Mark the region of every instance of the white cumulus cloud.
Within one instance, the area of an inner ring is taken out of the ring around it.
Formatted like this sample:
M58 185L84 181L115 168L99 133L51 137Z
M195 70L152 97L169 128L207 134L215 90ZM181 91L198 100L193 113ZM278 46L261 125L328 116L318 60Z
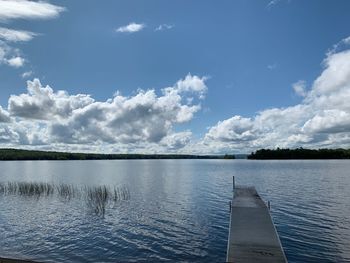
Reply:
M244 118L240 116L235 116L223 121L219 121L216 126L211 128L206 135L207 138L214 140L225 141L229 142L240 141L248 141L255 138L253 131L253 121L249 118Z
M18 68L23 66L25 63L25 59L19 56L15 56L17 57L14 57L7 59L7 64L11 66L12 67Z
M261 148L288 147L350 147L350 49L343 49L336 52L328 52L323 62L323 69L319 76L306 88L305 82L299 81L292 85L296 93L302 96L302 101L295 105L282 108L271 108L262 110L252 116L241 116L236 114L213 125L201 139L194 139L191 130L179 130L180 124L190 122L201 108L201 104L207 93L206 78L189 74L172 85L161 90L138 90L133 96L124 96L118 93L106 101L97 101L87 94L70 95L65 91L56 91L49 86L43 86L38 79L27 82L27 90L24 94L13 95L9 98L8 107L0 109L0 140L3 146L24 145L39 147L43 149L63 149L130 152L161 152L208 153L248 152ZM0 58L7 59L0 50Z
M11 121L11 119L8 112L5 110L0 106L0 123L9 122Z
M27 93L16 95L11 95L8 104L9 112L14 116L29 119L37 119L46 120L52 118L65 118L71 115L74 110L80 108L84 107L95 101L90 96L85 94L71 95L64 91L54 92L50 86L42 86L38 79L34 79L33 81L27 81Z
M200 101L207 89L205 82L206 78L188 74L185 78L181 79L171 86L161 90L159 95L155 90L139 90L134 96L123 96L117 92L115 96L105 101L97 101L86 94L71 95L64 91L55 91L49 86L43 86L38 79L27 82L27 92L19 95L12 95L8 102L8 111L3 110L6 117L14 120L3 132L8 144L36 145L60 149L61 145L68 145L71 149L75 144L86 147L90 145L93 150L99 145L118 147L128 152L137 150L159 152L177 151L190 143L192 134L189 130L175 132L174 127L179 124L190 121L196 112L200 110ZM192 102L188 103L188 97L194 98ZM1 123L0 127L5 128Z
M132 22L132 23L129 24L125 26L122 26L116 29L116 32L123 33L134 33L140 31L145 28L146 25L142 23L140 24Z
M207 149L213 149L216 151L224 151L229 149L232 151L248 152L260 148L287 147L350 147L350 50L344 50L336 53L328 53L326 58L323 62L324 67L323 71L318 78L314 81L310 90L306 91L305 86L305 82L301 81L294 83L293 88L297 94L304 97L303 101L297 105L284 108L274 108L263 110L252 117L248 118L237 116L219 122L209 129L204 139Z
M181 149L187 146L191 143L192 136L192 132L190 131L184 131L182 132L172 133L164 137L160 142L160 144L165 146L169 151L176 151Z

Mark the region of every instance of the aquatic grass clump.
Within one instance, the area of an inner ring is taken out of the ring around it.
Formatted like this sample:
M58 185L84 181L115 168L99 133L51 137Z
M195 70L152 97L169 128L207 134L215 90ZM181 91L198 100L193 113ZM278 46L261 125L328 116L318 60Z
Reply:
M130 199L130 193L128 188L124 186L122 187L115 187L114 185L113 192L113 198L114 202L116 202L120 200L126 200Z
M69 200L75 197L79 196L79 191L75 186L67 184L60 184L56 186L57 195L61 198L65 200Z
M34 196L38 197L43 196L48 196L53 194L54 192L54 188L51 184L47 183L27 183L19 182L21 183L17 183L17 190L19 195L26 196Z
M87 201L89 206L94 210L96 214L100 215L104 215L105 213L105 209L108 202L108 200L111 195L109 191L106 186L97 186L95 187L90 187L86 188L87 190Z
M6 188L3 182L0 182L0 194L2 194L3 195L5 191Z
M2 193L7 194L16 194L18 189L18 183L13 182L9 182L6 184L4 184L4 192Z
M0 193L3 194L11 195L30 196L36 196L34 197L47 196L52 195L54 192L54 186L48 183L18 182L8 182L6 183L0 183Z
M85 187L86 193L86 198L88 206L93 209L96 214L100 215L104 215L107 205L112 204L114 205L117 202L123 200L129 200L130 198L130 194L129 190L125 187L116 187L114 186L112 190L108 187L104 185L100 186Z
M52 183L32 182L0 182L0 195L16 195L30 198L34 197L37 198L55 196L61 200L68 201L74 198L80 199L84 199L89 208L93 210L95 214L104 216L107 206L111 206L114 207L117 202L130 199L130 193L127 187L115 187L111 188L105 185L97 186L84 186L80 188L70 184L60 184L56 185Z

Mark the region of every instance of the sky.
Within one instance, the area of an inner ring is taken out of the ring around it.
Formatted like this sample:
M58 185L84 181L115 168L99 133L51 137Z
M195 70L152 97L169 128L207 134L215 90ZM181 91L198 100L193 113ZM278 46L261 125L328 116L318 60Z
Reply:
M47 150L113 153L179 153L202 154L248 153L261 148L328 148L350 148L350 2L346 0L302 0L144 1L122 0L57 1L0 0L0 147Z

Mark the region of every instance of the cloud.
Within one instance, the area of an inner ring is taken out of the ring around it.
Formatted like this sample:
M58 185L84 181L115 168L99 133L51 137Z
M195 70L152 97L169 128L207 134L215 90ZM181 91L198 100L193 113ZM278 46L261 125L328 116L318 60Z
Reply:
M71 95L64 91L55 91L49 86L43 86L38 79L27 82L27 92L19 95L10 95L6 116L15 120L7 131L8 135L11 130L12 135L5 138L12 138L14 144L19 143L19 138L27 145L44 145L56 148L60 145L76 145L96 147L101 144L108 148L112 145L126 151L134 151L138 149L145 151L176 151L186 146L190 141L193 134L189 131L174 132L174 127L179 124L189 122L201 108L200 103L204 96L207 89L205 82L207 78L188 74L185 78L178 80L174 85L161 89L159 96L155 90L139 90L134 96L123 96L118 93L106 101L97 101L86 94ZM192 102L187 101L189 97L193 98Z
M185 132L172 133L163 138L160 142L161 145L166 146L166 148L170 151L176 151L181 149L190 144L192 137L192 132L190 131L183 131Z
M342 44L343 43L347 45L349 45L350 43L350 36L345 38L342 40Z
M25 62L25 59L19 56L15 56L17 57L13 57L9 59L7 59L7 64L11 66L12 67L18 68L23 66Z
M268 2L267 7L267 8L271 8L279 3L281 0L272 0Z
M162 24L155 28L155 31L160 31L169 30L173 28L175 26L167 24L166 24Z
M299 96L304 97L307 95L306 86L306 82L301 80L297 82L292 85L294 92Z
M205 136L204 141L208 149L214 149L218 151L228 150L246 152L260 148L289 147L298 147L302 146L315 148L320 147L350 147L350 104L348 103L350 100L350 50L344 50L337 53L328 53L323 63L324 68L321 74L313 83L311 89L307 92L305 88L305 82L301 81L296 82L293 86L296 93L304 97L302 103L292 106L284 108L273 108L260 111L254 116L249 118L245 118L241 116L235 116L219 122L210 128Z
M8 22L15 19L49 19L58 17L60 13L66 10L64 7L54 5L44 1L15 0L0 0L0 22ZM20 50L12 46L12 42L26 42L31 40L39 34L28 31L11 29L4 27L0 27L0 64L7 65L16 68L22 67L26 61L20 54ZM11 43L11 46L8 44Z
M34 36L38 35L37 34L29 31L15 30L2 27L0 27L0 39L11 42L28 41L32 40Z
M33 75L33 71L27 71L21 74L22 79L23 78L28 78Z
M4 64L2 63L6 62L6 57L7 55L10 51L10 47L4 42L0 40L0 64Z
M11 119L8 112L6 111L0 106L0 123L6 123L11 121Z
M6 44L4 41L0 40L0 64L3 64L8 65L12 67L18 68L23 66L25 62L25 59L21 57L21 53L19 50L12 47Z
M17 143L19 142L18 138L18 134L11 129L11 128L4 126L0 126L0 142L1 144L8 143L16 142Z
M106 101L97 101L87 94L70 95L65 91L56 91L49 86L44 86L36 79L27 82L27 90L24 94L12 95L9 100L7 109L0 109L0 140L3 146L25 145L45 149L82 150L86 151L141 152L215 153L248 152L261 148L290 147L308 147L312 148L327 147L350 147L350 49L343 49L336 52L328 52L322 64L322 71L306 90L305 81L298 81L292 85L295 92L302 96L302 101L298 104L288 107L263 109L252 116L242 116L235 114L228 118L220 121L208 129L203 138L194 139L191 130L179 130L183 123L189 123L199 111L207 93L207 78L189 74L172 85L159 90L138 90L133 96L124 96L118 93Z
M8 104L9 112L14 116L29 119L47 120L53 118L65 118L70 116L75 109L82 108L94 102L94 101L90 96L85 94L71 95L64 91L54 92L50 86L42 86L38 79L34 79L33 81L27 81L27 93L16 95L11 95Z
M140 31L145 28L146 25L142 23L141 24L133 23L135 22L131 23L125 26L122 26L116 29L116 32L123 33L134 33Z
M63 7L51 4L47 2L42 1L36 2L37 1L19 0L0 0L0 20L4 21L8 20L17 19L47 19L54 18L58 17L60 13L67 10Z
M319 113L309 120L303 125L302 130L307 132L324 134L331 133L335 133L350 132L350 113L348 112L336 109L329 109L331 110L326 110Z
M270 70L273 70L277 68L277 64L275 63L274 64L270 64L266 67Z
M171 92L182 93L186 92L199 94L199 99L204 99L205 95L207 91L207 87L205 83L205 81L209 78L207 77L203 77L201 78L197 76L193 76L189 73L185 78L180 80L176 83L174 87L166 88L164 90L166 93Z
M347 49L350 44L350 36L345 38L344 38L340 41L338 43L334 44L332 48L328 50L327 55L327 56L331 56L331 55L340 51L343 49Z
M16 68L22 67L25 64L26 60L22 57L21 52L20 50L9 45L4 41L2 40L0 35L0 65L7 65Z
M254 133L252 133L254 124L250 118L244 118L240 116L235 116L223 121L219 121L216 126L211 128L206 135L206 138L212 140L217 140L225 142L232 142L247 141L255 138Z
M199 77L189 75L184 79L178 81L174 86L163 89L161 96L157 96L154 90L149 90L145 91L141 90L133 97L126 97L119 95L105 102L96 102L77 110L67 121L56 124L51 127L51 133L57 140L72 143L94 141L98 140L109 143L119 143L130 144L143 142L152 143L159 143L164 138L172 133L172 129L175 124L187 122L191 120L196 112L200 109L200 105L191 105L183 104L187 94L197 93L200 97L202 90L198 90L198 81ZM192 83L192 86L186 86L186 90L182 89L183 82ZM204 84L204 77L202 80Z

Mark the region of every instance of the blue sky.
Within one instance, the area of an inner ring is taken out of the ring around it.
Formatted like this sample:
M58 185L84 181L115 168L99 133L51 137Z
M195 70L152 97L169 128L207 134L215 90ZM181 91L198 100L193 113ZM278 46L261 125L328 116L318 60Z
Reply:
M243 153L265 147L350 147L350 111L346 105L350 84L348 54L350 30L350 2L345 0L304 1L300 0L208 1L55 1L47 2L0 0L0 142L2 147L114 152Z

